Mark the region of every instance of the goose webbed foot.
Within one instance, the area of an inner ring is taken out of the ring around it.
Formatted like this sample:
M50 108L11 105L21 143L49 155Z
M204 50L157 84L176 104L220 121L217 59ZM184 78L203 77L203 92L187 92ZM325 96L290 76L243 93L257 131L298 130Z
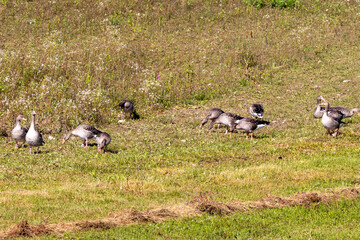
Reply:
M336 137L337 136L339 131L337 130L339 129L335 130L335 132L331 135L334 137Z

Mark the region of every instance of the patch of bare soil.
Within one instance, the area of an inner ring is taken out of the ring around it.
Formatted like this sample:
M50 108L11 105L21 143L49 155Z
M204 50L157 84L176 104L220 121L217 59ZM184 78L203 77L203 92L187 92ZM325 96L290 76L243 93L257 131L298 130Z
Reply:
M329 204L342 198L355 200L360 194L360 187L352 187L348 188L336 189L329 193L298 193L290 197L267 196L266 198L255 201L238 201L225 203L214 201L205 195L201 194L188 203L181 205L176 205L168 207L144 211L133 210L116 213L110 213L106 218L98 220L87 220L69 223L63 223L31 225L25 220L12 228L0 231L0 239L20 237L35 237L46 234L62 234L66 232L81 231L93 229L106 230L118 226L139 223L144 223L148 222L159 223L165 220L183 217L187 217L196 216L204 213L212 215L228 215L237 212L247 211L253 209L259 209L278 208L288 206L297 206L312 207L321 204Z

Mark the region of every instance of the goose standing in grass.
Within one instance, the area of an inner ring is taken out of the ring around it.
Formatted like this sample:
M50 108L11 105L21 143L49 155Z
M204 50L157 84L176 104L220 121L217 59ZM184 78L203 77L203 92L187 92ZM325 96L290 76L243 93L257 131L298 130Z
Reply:
M253 131L254 131L263 127L270 125L270 122L251 118L244 118L240 120L239 120L236 126L236 129L240 129L245 131L246 133L246 138L248 138L250 132L251 137L251 140L253 140Z
M329 111L336 111L340 112L343 116L343 118L347 118L352 117L356 112L360 117L360 111L358 108L354 108L350 110L347 108L343 106L337 106L335 107L329 107ZM327 102L329 102L322 97L323 96L318 96L317 101L318 105L315 109L313 113L314 118L322 118L325 108L321 106L321 101Z
M243 117L241 117L235 114L231 113L227 112L229 113L224 113L219 116L215 121L215 123L227 125L227 129L226 133L228 132L228 128L230 128L230 136L231 136L236 127L236 126L241 119L243 119Z
M26 119L22 116L24 115L18 115L16 119L16 123L14 129L13 127L11 134L12 132L12 138L15 140L16 144L16 148L18 148L18 142L23 142L22 147L24 147L26 141L25 137L28 130L26 128L22 127L21 126L21 122L22 120L26 121Z
M324 108L321 106L322 102L321 103L322 97L323 96L318 96L317 99L317 106L314 111L313 113L313 117L316 118L322 118L325 108Z
M208 128L208 130L212 129L214 124L215 124L216 119L222 114L225 112L220 109L216 108L211 108L213 109L210 109L208 114L206 118L201 122L200 128L204 126L210 119L211 121L211 122Z
M119 105L121 112L121 118L124 119L124 112L125 114L125 118L127 114L128 116L129 114L129 118L135 119L139 119L140 117L137 113L135 109L134 110L134 105L130 100L124 99L119 103Z
M30 154L32 153L31 148L34 147L38 147L37 152L38 153L39 153L39 149L41 145L42 147L45 142L44 143L42 136L40 132L36 131L35 126L35 118L36 112L34 111L32 111L31 116L31 124L29 129L27 133L25 138L27 143L29 146L30 150Z
M332 136L336 137L339 131L339 129L342 124L341 120L345 117L344 116L341 112L334 110L329 110L330 106L328 102L325 102L324 105L325 105L325 109L323 114L321 122L322 124L327 130L330 136L332 130L334 130L334 134L333 132Z
M87 148L88 144L88 140L96 137L101 131L98 130L94 127L90 125L82 124L84 125L80 125L74 129L69 131L65 136L63 139L62 144L63 144L69 139L71 135L74 135L84 139L84 140L81 146Z
M343 118L347 118L352 117L354 113L357 113L360 117L359 111L360 113L360 110L358 108L354 108L350 110L347 108L342 106L338 106L336 107L329 107L329 110L332 111L336 111L340 112L343 116ZM327 101L321 96L319 96L321 100L325 101L323 102L329 102Z
M263 118L264 110L264 109L261 104L252 104L250 107L250 111L251 115L255 118Z
M96 134L96 139L98 146L98 151L101 152L103 151L101 150L104 150L104 154L107 150L107 145L109 145L111 141L111 138L109 134L105 132L100 132L97 136Z

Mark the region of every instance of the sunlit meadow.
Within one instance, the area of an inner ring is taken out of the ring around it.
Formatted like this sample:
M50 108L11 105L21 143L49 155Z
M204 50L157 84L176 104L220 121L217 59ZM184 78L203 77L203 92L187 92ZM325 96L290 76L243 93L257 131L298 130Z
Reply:
M312 118L312 112L316 106L316 97L321 94L333 105L358 107L359 99L360 9L356 0L311 1L307 0L186 0L164 1L150 0L128 1L96 0L50 1L41 0L25 1L0 0L0 166L0 228L5 229L27 219L31 224L64 222L102 218L112 212L128 209L142 210L185 203L204 193L216 201L256 200L269 195L290 196L298 192L323 191L345 187L357 186L359 182L359 117L347 118L338 138L329 137L318 119ZM265 109L265 117L272 125L255 132L255 141L248 141L241 132L230 137L223 134L224 128L208 132L198 127L210 107L216 107L248 117L251 103L261 103ZM10 135L16 116L21 113L29 120L22 125L29 126L31 110L37 110L36 127L43 135L46 143L39 155L30 155L27 148L16 149ZM64 146L59 143L66 132L80 124L91 124L112 136L108 154L98 154L95 145L86 150L80 147L82 140L72 137ZM259 235L248 233L237 237L281 238L285 232L296 238L302 238L299 232L288 230L286 223L278 225L270 220L270 234ZM123 98L132 99L141 119L122 122L118 104ZM242 214L209 220L220 227L241 218ZM344 239L351 236L347 217L339 216ZM250 219L243 227L249 227L265 213L243 215ZM165 223L180 229L187 223L203 220L199 219ZM319 227L320 237L332 236L325 229L331 225L325 222ZM340 206L354 212L358 211L358 204L345 203ZM124 231L130 238L133 228L113 230L113 237ZM303 208L296 208L283 213L294 212L292 216L302 215ZM157 233L150 230L142 235L153 239ZM182 238L170 231L166 233L169 238ZM328 207L338 213L338 205ZM267 215L282 214L275 210ZM223 238L236 236L217 234Z

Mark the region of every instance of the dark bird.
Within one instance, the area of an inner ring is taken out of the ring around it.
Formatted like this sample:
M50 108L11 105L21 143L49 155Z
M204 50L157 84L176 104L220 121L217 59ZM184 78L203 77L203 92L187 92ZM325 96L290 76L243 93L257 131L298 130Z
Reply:
M239 120L236 126L236 129L240 129L245 131L246 133L246 138L248 138L250 132L251 137L251 140L253 140L253 131L257 130L263 127L270 125L270 122L251 118L244 118L240 120Z
M250 107L250 111L251 115L255 118L263 118L264 110L261 104L252 104Z
M124 112L126 117L127 114L128 116L129 114L129 118L135 119L139 119L140 117L134 108L134 105L130 100L124 99L119 103L119 105L122 117L123 120L124 118Z
M241 119L243 119L243 117L241 117L235 114L231 113L227 112L229 113L224 113L219 116L215 121L215 123L222 124L226 125L227 129L226 134L229 130L230 132L230 136L231 136L236 127L236 126ZM230 127L230 131L229 129Z

